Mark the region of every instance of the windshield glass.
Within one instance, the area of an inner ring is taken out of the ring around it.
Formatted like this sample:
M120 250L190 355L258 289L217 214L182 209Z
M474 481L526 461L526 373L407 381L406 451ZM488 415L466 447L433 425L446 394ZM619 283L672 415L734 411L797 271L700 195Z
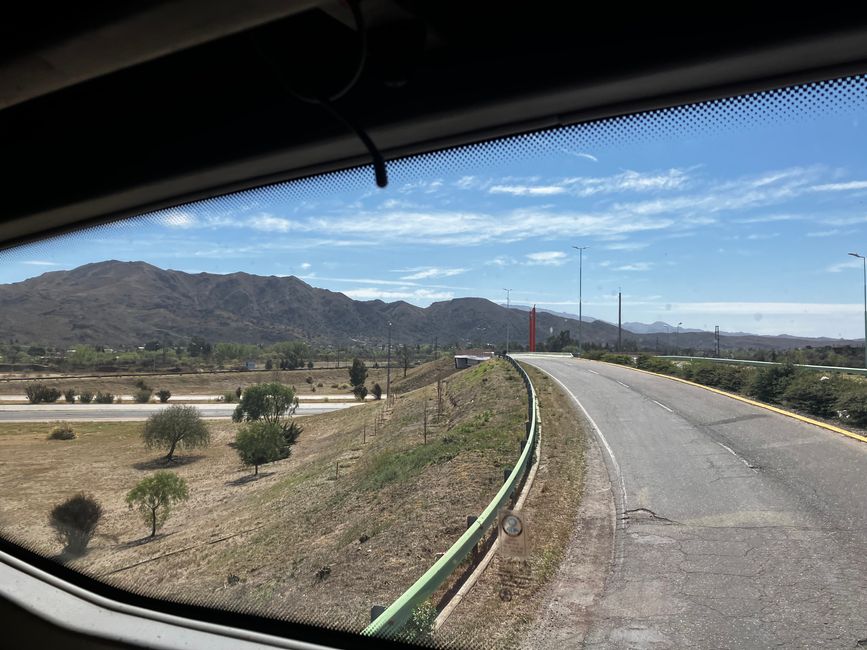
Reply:
M867 492L867 288L866 81L857 77L540 132L389 163L390 186L379 190L367 168L279 184L165 210L0 252L0 534L6 540L128 593L325 628L453 647L567 647L582 641L611 647L854 643L867 637L863 540L867 516L856 495Z

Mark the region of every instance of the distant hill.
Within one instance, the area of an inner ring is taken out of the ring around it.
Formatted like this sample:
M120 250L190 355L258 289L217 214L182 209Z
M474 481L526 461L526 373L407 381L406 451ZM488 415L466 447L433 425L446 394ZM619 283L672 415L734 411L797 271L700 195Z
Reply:
M433 343L435 337L441 345L469 346L504 343L508 323L511 341L525 345L528 337L528 313L520 308L507 309L483 298L460 298L431 304L426 309L405 302L355 301L342 293L316 288L295 277L257 276L242 272L225 275L164 270L143 262L109 261L85 265L72 270L51 272L17 283L0 285L0 339L60 346L82 343L115 347L141 345L150 340L178 343L197 335L214 342L272 343L280 340L301 339L320 344L384 344L387 338L388 322L392 323L392 341L399 344ZM784 349L830 343L830 339L748 336L722 337L724 348L747 347ZM542 311L537 314L537 341L566 329L577 338L578 319ZM612 346L617 343L617 327L600 320L584 321L582 331L585 341ZM674 343L674 334L637 334L623 330L623 343L633 341L651 349L668 350ZM679 346L713 350L713 333L680 331Z

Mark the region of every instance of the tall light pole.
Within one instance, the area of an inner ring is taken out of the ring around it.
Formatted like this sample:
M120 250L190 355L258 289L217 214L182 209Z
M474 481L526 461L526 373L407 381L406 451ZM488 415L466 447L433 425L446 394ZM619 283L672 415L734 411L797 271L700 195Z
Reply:
M391 332L392 324L390 320L388 323L388 339L387 362L387 381L386 394L388 400L391 396L390 389L390 381L391 359Z
M581 247L572 245L573 248L579 251L579 313L578 336L578 352L580 356L582 353L582 330L583 318L582 309L583 297L582 292L583 276L583 251L590 247L586 246Z
M864 306L865 328L865 368L867 368L867 258L857 253L849 253L850 256L862 259L862 263L864 276Z
M512 289L508 288L502 289L506 292L507 302L507 316L506 314L507 322L507 333L506 344L506 354L509 355L510 333L509 315L510 303L510 293Z
M680 353L678 341L680 325L681 327L682 323L680 321L677 325L675 340L676 355Z

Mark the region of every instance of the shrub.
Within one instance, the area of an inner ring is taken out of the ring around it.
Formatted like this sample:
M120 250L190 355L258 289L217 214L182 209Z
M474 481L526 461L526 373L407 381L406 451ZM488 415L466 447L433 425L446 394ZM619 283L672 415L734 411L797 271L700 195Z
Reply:
M225 403L233 403L237 401L237 396L235 391L228 391L223 394L222 398Z
M841 420L859 427L867 427L867 387L861 385L857 385L843 391L836 401L835 408L839 412Z
M791 364L784 364L765 367L758 370L747 388L747 393L761 401L773 403L779 403L786 389L795 376L796 368Z
M371 390L371 392L375 400L380 400L382 395L382 390L381 386L377 383L376 382Z
M414 608L411 615L400 634L400 640L408 643L428 645L431 640L431 636L433 632L436 619L438 614L435 606L429 601L425 601Z
M93 536L102 514L102 509L100 505L93 497L83 493L79 493L53 508L49 516L49 524L54 530L58 538L64 545L64 552L76 555L82 555L86 550L88 544Z
M314 367L314 362L312 361L308 361L307 366L308 369L313 369Z
M156 393L160 403L167 403L171 396L171 392L167 389L161 389Z
M821 417L830 417L836 414L837 391L835 389L838 382L831 380L822 381L817 373L799 373L788 385L782 395L782 401L799 410Z
M70 403L74 403L75 399L75 389L71 388L63 391L63 395L65 402Z
M113 394L106 392L98 391L94 397L93 401L98 404L109 404L114 403L115 397Z
M633 360L631 356L622 354L605 353L601 355L601 360L606 362L618 364L623 365L633 365Z
M337 384L331 384L331 388L334 389L338 389L339 387L339 385Z
M45 403L52 403L57 401L61 396L61 392L56 388L39 383L27 385L25 393L30 403L34 404Z
M146 404L144 403L149 403L153 393L152 389L141 389L137 390L133 397L135 403Z
M639 355L636 361L636 367L645 370L665 374L676 374L677 370L677 366L672 362L666 359L661 359L657 357L648 355Z
M210 444L210 430L195 407L180 405L173 405L150 416L146 422L142 432L143 441L148 448L169 448L165 459L170 462L177 447L188 448L204 447Z
M135 486L127 495L126 500L130 507L137 507L145 523L151 527L151 537L155 536L157 528L162 526L168 517L173 506L181 501L188 499L189 494L186 482L174 473L167 471L159 471L152 476L144 479Z
M143 379L139 379L135 381L134 386L138 389L144 391L144 390L153 391L152 387L147 384Z
M321 388L325 386L324 385L322 382L318 382L320 383L317 383L317 387Z
M259 384L249 387L244 392L239 403L234 412L232 417L235 422L263 420L280 425L282 429L287 426L298 405L298 400L292 387L276 382Z
M730 365L714 362L699 361L686 364L690 369L684 374L689 374L689 378L698 383L731 391L739 391L746 384L746 369Z
M368 389L363 385L360 385L353 388L353 393L355 397L358 401L364 401L368 393Z
M269 463L289 456L282 427L277 423L262 421L256 421L248 424L240 429L236 437L236 448L243 463L249 466L254 466L254 475L258 475L258 465Z
M67 422L59 422L53 427L49 435L49 439L58 440L68 440L75 439L76 435L71 425Z
M312 384L313 382L313 378L312 376L308 376L305 378L305 382L309 384Z
M84 390L79 395L79 399L80 403L86 404L90 404L94 398L94 394L92 391Z

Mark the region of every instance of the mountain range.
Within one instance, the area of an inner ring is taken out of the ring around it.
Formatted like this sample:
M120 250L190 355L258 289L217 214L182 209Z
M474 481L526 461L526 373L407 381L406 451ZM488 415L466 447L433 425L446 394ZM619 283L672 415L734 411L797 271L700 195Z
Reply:
M423 308L404 302L356 301L339 292L314 287L295 277L258 276L240 272L225 275L164 270L143 262L106 261L84 265L68 271L54 271L20 282L0 285L0 340L61 346L80 343L116 347L141 345L150 340L181 343L196 335L213 342L268 343L299 338L318 345L380 345L386 342L390 323L393 343L456 345L460 347L490 344L502 345L508 334L511 341L526 345L529 324L526 308L508 308L482 298L459 298L435 303ZM788 349L808 345L859 344L853 341L776 336L741 335L720 337L723 350L742 347ZM568 315L539 311L537 317L537 341L567 329L577 339L578 321ZM585 316L581 334L585 341L612 346L618 342L617 326ZM676 338L674 333L635 333L624 327L622 341L670 352ZM677 340L680 348L714 349L713 333L681 330Z

